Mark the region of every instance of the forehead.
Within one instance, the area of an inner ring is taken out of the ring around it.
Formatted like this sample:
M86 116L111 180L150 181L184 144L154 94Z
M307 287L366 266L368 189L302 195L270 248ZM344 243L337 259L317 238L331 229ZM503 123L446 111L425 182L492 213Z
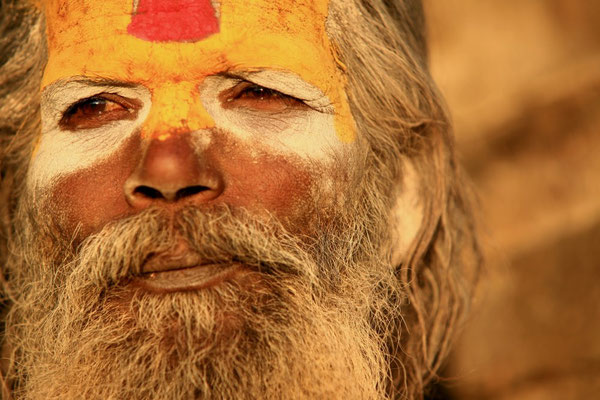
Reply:
M199 0L106 0L102 1L70 0L45 0L48 34L49 58L43 81L44 86L66 76L94 75L139 82L152 81L158 77L175 80L196 80L209 74L235 68L277 68L291 70L317 86L327 86L327 80L335 76L337 67L325 29L329 0L223 0L219 1ZM153 17L146 18L148 12L154 13Z
M42 82L42 89L57 81L78 77L98 77L144 85L152 92L156 89L164 89L165 84L188 82L188 86L201 84L207 76L229 71L245 71L278 70L292 73L325 94L335 110L335 120L338 137L344 142L352 142L355 138L355 132L345 90L346 80L326 31L329 0L49 0L41 0L46 14L49 56Z

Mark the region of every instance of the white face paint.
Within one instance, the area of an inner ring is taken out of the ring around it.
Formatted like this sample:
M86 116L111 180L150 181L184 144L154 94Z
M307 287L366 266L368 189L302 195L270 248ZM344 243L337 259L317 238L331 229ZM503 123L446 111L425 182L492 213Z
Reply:
M70 80L57 82L44 89L41 100L42 124L42 130L36 150L32 158L27 178L29 187L36 193L50 185L61 177L89 167L108 158L139 128L149 112L151 103L149 91L143 87L138 86L105 84L80 77L76 77ZM135 120L122 120L112 122L97 128L72 131L61 128L59 124L64 114L70 106L81 100L95 96L103 93L111 93L141 101L142 105Z
M337 135L334 120L334 107L322 91L307 83L293 73L282 71L262 71L246 72L242 71L222 75L208 76L198 88L200 99L219 130L231 135L238 141L247 144L249 148L298 157L307 161L330 165L341 157L348 157L355 149L356 145L343 143ZM95 165L109 158L130 138L139 131L148 115L152 104L150 91L141 85L122 84L78 77L60 81L45 88L42 95L42 131L37 148L32 159L28 177L28 185L35 193L39 193L62 177ZM104 93L110 93L138 101L141 105L135 119L114 121L97 128L72 130L66 129L59 124L65 113L70 107L80 101ZM309 107L295 108L280 113L245 107L225 107L219 96L224 92L245 81L276 91L303 101ZM195 148L200 152L210 145L212 132L201 131L193 134Z
M321 90L309 84L293 73L283 71L269 70L267 71L231 73L226 76L208 76L201 87L201 100L209 114L213 117L217 127L225 130L239 139L261 146L266 146L273 152L298 156L307 160L322 162L332 161L338 155L350 150L352 146L341 142L337 134L334 121L335 115L334 108L331 102ZM242 81L247 81L266 88L271 89L300 100L309 106L303 109L296 109L277 113L246 108L224 108L218 95L234 87Z
M392 262L397 265L404 261L412 244L420 230L423 222L424 212L420 194L421 187L418 175L412 163L405 159L403 165L403 178L402 183L399 187L399 192L396 197L396 202L393 207L391 213L391 232L393 247Z

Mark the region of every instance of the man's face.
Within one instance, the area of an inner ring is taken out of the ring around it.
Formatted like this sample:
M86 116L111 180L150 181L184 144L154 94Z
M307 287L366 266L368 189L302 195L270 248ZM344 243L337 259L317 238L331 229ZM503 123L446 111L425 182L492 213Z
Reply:
M207 1L140 1L115 0L100 2L47 2L49 58L42 82L42 133L32 160L27 183L42 207L53 213L67 232L76 232L80 239L102 228L107 223L152 206L175 208L183 204L202 206L223 204L259 212L268 212L295 226L309 227L317 196L325 207L345 200L341 186L355 177L358 147L340 73L325 30L328 1Z
M18 294L11 313L7 337L20 358L15 367L16 394L36 398L270 398L372 398L382 393L388 371L381 350L384 345L371 325L386 329L376 318L395 319L399 307L386 308L385 296L399 297L392 268L383 259L379 241L385 227L382 201L364 164L365 147L355 132L344 89L345 82L326 32L328 1L255 0L189 1L46 1L49 57L42 84L42 129L30 163L25 192L20 207L23 223L18 252L12 254L12 283Z

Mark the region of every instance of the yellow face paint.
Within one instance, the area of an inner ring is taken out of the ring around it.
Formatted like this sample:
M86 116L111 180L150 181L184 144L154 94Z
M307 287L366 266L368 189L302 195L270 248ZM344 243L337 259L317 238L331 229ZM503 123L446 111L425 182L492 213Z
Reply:
M76 76L99 77L144 85L152 92L152 105L150 113L142 128L145 136L159 136L183 130L187 131L210 128L214 123L200 102L197 89L207 76L227 71L248 71L268 69L291 71L326 94L334 107L337 135L342 142L352 142L355 137L354 125L345 92L345 78L337 62L325 28L329 0L220 0L218 30L201 40L181 42L171 41L154 41L138 37L131 32L132 16L134 5L132 0L87 1L83 0L43 0L47 23L49 57L42 81L42 88L56 81Z

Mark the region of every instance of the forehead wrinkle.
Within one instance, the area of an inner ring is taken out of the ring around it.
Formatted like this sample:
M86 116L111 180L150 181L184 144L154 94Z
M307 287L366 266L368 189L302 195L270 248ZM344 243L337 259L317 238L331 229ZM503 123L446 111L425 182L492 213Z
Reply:
M43 88L42 93L48 92L50 95L53 91L62 89L66 85L72 83L78 84L85 87L89 87L116 88L135 88L140 86L140 83L129 82L112 78L96 76L92 77L79 75L59 80Z
M113 7L131 16L131 2L123 0L109 0L106 6L88 4L75 15L59 8L60 0L47 0L51 5L48 10L50 59L47 68L53 73L45 74L45 81L49 83L58 75L69 75L67 71L78 68L102 74L114 67L121 75L134 77L135 81L156 79L155 70L145 74L143 69L162 69L175 72L174 78L193 77L198 73L192 67L189 75L181 70L181 61L189 63L191 58L201 59L211 74L225 67L240 64L267 64L276 65L281 61L293 59L297 67L304 69L316 59L323 61L328 50L326 40L319 35L325 34L326 1L322 1L303 0L293 2L264 0L242 5L240 1L222 1L228 12L222 16L222 31L204 40L191 43L157 43L140 41L124 33L128 20L109 22L104 21ZM58 61L57 70L53 70L56 53L66 50L65 46L77 44L78 51L69 50L73 57L64 57ZM295 43L299 47L296 53L287 54L285 50ZM257 47L257 43L270 38L274 43L268 41ZM208 58L220 58L222 62L214 63ZM99 30L105 30L103 37L96 37ZM140 68L130 69L136 62ZM308 57L299 57L299 52ZM78 8L72 3L70 8Z

